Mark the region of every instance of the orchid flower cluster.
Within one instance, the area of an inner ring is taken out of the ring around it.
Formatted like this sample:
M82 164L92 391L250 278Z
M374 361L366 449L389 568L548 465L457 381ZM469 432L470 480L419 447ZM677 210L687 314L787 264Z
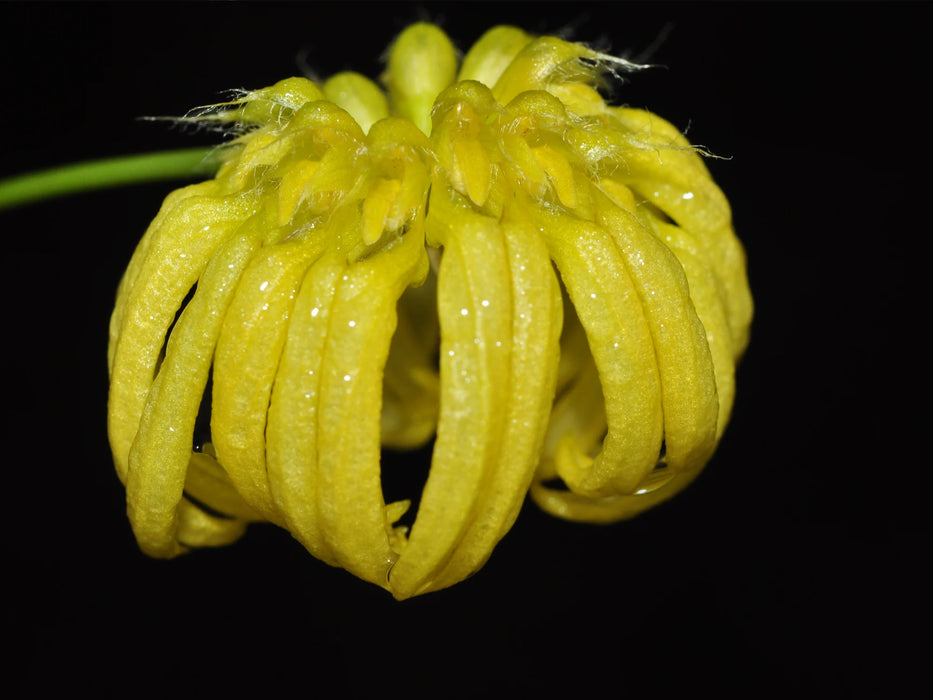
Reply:
M528 494L544 510L562 518L603 524L631 517L683 490L710 459L730 416L736 364L747 342L752 309L742 248L733 232L729 205L694 148L674 126L648 111L609 105L600 92L601 82L635 66L582 45L505 26L490 29L460 60L451 40L436 26L420 22L405 30L389 49L383 86L349 71L318 82L294 77L189 115L189 119L221 127L233 137L214 154L222 163L214 178L170 193L140 242L120 284L109 331L109 435L117 473L126 488L129 521L143 552L171 558L195 548L232 544L252 522L268 521L288 530L313 556L384 588L399 600L451 586L478 570L513 524ZM386 503L382 486L382 451L431 446L431 466L411 527L399 525L411 499ZM209 415L209 439L198 436Z

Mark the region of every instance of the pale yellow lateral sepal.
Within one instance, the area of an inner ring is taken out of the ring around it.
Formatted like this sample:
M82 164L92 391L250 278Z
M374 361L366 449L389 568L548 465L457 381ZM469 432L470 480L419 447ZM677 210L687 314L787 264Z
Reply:
M547 249L537 232L525 222L521 208L508 212L501 228L505 240L511 288L511 343L510 366L507 386L499 387L506 409L504 432L499 451L474 506L472 520L448 563L431 584L430 589L435 590L457 583L477 571L487 560L498 542L512 526L524 501L538 462L554 395L557 371L562 308L561 294L556 276L550 264Z
M270 226L271 216L258 214L236 230L215 252L198 282L198 289L177 320L167 344L164 358L149 393L136 438L130 451L127 484L128 514L140 547L151 556L174 556L182 545L192 546L198 544L192 535L180 529L176 509L193 507L181 501L189 463L203 464L205 459L192 455L194 427L212 363L214 350L227 309L241 274L254 252L262 243L274 240L278 230Z
M118 476L125 482L130 449L135 438L167 333L176 313L218 245L246 215L247 202L240 198L213 196L219 188L211 181L201 187L198 195L180 200L177 210L166 216L151 242L132 284L123 286L114 316L111 354L110 391L108 401L108 427L111 447ZM199 221L197 228L190 226L191 217Z
M319 444L325 421L320 414L319 404L324 380L321 365L325 346L330 340L331 313L335 292L346 265L339 255L329 254L318 259L304 275L289 322L286 341L278 365L270 402L265 435L266 464L270 490L275 504L289 530L313 556L331 565L339 565L332 548L324 539L318 496L320 491Z
M679 227L662 221L652 216L646 216L646 220L658 237L676 256L682 265L689 285L690 295L698 316L704 327L715 371L717 393L719 404L717 427L717 440L722 435L729 420L735 393L735 361L731 332L713 272L704 259L702 252L692 236Z
M614 176L667 215L681 227L692 234L715 272L722 302L727 311L735 358L740 357L747 344L753 307L746 274L745 253L732 228L731 211L727 200L712 178L698 153L674 127L656 115L640 110L613 108L614 121L628 130L638 148L627 150L625 160Z
M613 204L605 197L598 195L597 220L611 234L623 256L628 273L636 288L651 334L659 374L664 425L665 461L671 470L691 469L706 464L715 447L719 406L713 363L704 327L697 314L682 266L672 252L633 214Z
M345 266L337 279L320 366L321 382L318 398L318 491L315 495L324 538L339 565L361 578L386 587L389 568L399 553L389 546L392 532L382 492L380 465L381 447L379 434L382 404L382 378L392 336L396 328L396 304L403 291L411 284L422 280L428 268L423 231L419 218L407 233L379 254Z
M307 235L261 249L243 273L220 333L215 354L211 429L217 457L248 504L263 517L279 525L285 525L271 497L266 470L265 437L269 399L295 298L306 270L321 253L325 242L321 236Z
M586 333L590 350L597 366L605 403L608 431L598 455L588 455L586 460L557 460L557 471L572 489L595 495L631 492L654 465L662 448L663 428L659 374L650 332L637 292L626 270L624 259L609 233L597 225L564 215L536 213L535 218Z
M479 496L502 447L502 435L507 413L504 389L509 385L511 337L511 294L509 289L507 252L497 221L476 214L458 194L438 188L432 191L427 228L429 245L444 246L438 281L438 306L441 323L441 410L431 469L406 548L393 567L390 578L391 591L398 598L408 598L430 588L436 576L447 564L467 530Z

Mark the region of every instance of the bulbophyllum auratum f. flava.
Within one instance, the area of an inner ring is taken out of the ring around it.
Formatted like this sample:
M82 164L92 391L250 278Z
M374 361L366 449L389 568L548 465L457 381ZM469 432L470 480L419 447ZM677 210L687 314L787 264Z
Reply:
M215 178L171 192L142 239L121 281L110 327L109 435L117 472L126 487L129 519L141 549L153 557L173 557L191 549L232 543L256 520L285 527L316 557L405 598L451 586L479 569L514 522L527 493L547 512L576 521L610 522L630 517L677 493L701 471L724 431L733 401L735 365L746 346L752 310L742 247L733 233L730 209L697 152L674 127L651 112L609 105L596 89L603 77L635 66L580 45L507 27L492 28L459 60L447 35L423 22L405 29L390 48L383 89L358 73L340 73L319 84L293 77L188 117L219 126L235 137L216 152L222 163ZM412 527L398 525L410 502L384 502L381 468L382 448L415 448L434 440L432 462ZM210 440L197 445L194 426L209 406Z

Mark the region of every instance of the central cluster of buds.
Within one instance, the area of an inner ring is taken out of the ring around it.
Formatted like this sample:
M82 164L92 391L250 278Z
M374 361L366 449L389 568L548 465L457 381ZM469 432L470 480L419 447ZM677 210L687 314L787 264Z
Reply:
M129 517L141 549L157 558L235 541L252 521L269 521L287 529L315 556L405 598L452 585L480 568L515 520L527 492L547 512L578 521L610 522L631 516L675 494L697 475L712 454L728 420L734 392L734 367L747 342L751 308L742 248L733 234L729 206L695 150L675 128L650 112L608 105L598 91L601 77L632 65L577 44L501 26L491 30L458 62L450 39L434 25L415 24L400 35L389 52L385 91L358 73L341 73L320 84L294 77L194 115L235 130L215 179L172 192L143 238L122 280L111 323L109 431L117 472L126 486ZM432 463L412 527L397 525L410 502L385 503L381 481L381 451L425 445L434 438ZM208 405L211 439L201 444L195 427Z

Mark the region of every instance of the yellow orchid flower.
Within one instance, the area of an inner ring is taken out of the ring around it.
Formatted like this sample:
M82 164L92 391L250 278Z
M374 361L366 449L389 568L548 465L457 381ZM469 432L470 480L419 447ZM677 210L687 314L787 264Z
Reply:
M319 84L293 77L189 116L223 125L237 136L214 155L223 162L213 179L171 192L140 242L119 287L109 332L109 433L117 474L126 487L129 519L142 551L157 558L236 541L252 521L267 521L288 529L313 556L406 598L452 586L480 568L512 525L528 493L541 508L562 518L601 523L628 518L674 495L699 474L722 436L733 403L735 364L746 346L752 310L742 247L733 233L729 205L697 152L673 126L648 111L608 105L597 90L605 74L635 68L624 61L553 37L533 37L514 27L492 28L459 60L450 40L438 27L420 22L403 31L389 50L383 89L360 74L341 73ZM417 448L433 441L431 467L411 529L398 525L410 501L384 502L381 450ZM209 407L210 439L197 437Z

